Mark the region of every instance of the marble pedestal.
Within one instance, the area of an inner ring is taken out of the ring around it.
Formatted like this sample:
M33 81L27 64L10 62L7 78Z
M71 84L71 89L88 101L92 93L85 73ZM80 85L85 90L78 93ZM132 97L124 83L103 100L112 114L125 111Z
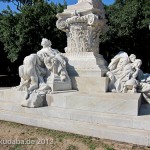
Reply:
M66 59L67 65L67 71L71 80L73 90L77 90L81 92L93 93L106 92L107 92L108 84L109 80L107 77L103 77L106 73L108 71L106 67L107 66L107 62L105 60L102 55L92 52L75 52L73 53L67 53L63 54Z
M60 77L61 76L56 76L54 75L49 78L48 79L47 83L51 88L52 91L60 91L71 90L72 89L72 85L70 84L72 84L70 78L66 78L63 82Z
M73 53L64 53L63 55L65 56L67 63L67 70L70 77L74 76L87 77L103 77L106 73L108 71L107 66L107 62L105 60L102 55L92 52L75 52Z
M106 93L108 89L109 78L105 77L94 77L96 78L90 77L70 77L72 82L72 89L75 90L85 93L95 94L100 93Z
M68 93L64 93L48 94L46 95L46 99L48 106L53 107L57 107L67 109L83 110L86 111L97 112L122 115L134 116L138 116L139 109L141 105L141 94L130 94L124 93L126 94L118 93L103 93L95 94L76 92L72 92Z
M109 139L114 140L131 143L142 145L150 146L150 112L148 111L149 107L146 105L141 105L140 109L140 113L138 113L139 108L141 101L141 94L131 94L107 93L93 94L74 92L69 91L67 92L59 92L48 94L44 105L48 107L31 108L21 107L21 102L23 95L24 97L25 92L22 92L10 90L0 90L0 120L12 121L13 122L40 127L56 130L64 131L79 134L91 136L105 139Z

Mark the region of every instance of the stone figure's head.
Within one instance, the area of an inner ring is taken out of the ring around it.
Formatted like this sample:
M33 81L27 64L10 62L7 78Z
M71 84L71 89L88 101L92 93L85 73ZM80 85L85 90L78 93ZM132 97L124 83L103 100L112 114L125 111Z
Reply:
M140 59L136 59L134 62L133 67L136 68L140 68L142 64L142 60Z
M46 47L51 47L52 44L51 41L45 38L43 38L41 44L41 46Z
M133 63L136 59L136 55L132 54L129 56L130 61Z

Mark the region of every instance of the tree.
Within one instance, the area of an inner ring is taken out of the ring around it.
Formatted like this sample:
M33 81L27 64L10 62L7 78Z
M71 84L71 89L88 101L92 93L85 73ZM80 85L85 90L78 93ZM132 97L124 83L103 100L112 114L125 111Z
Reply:
M43 37L47 38L51 40L54 48L56 48L62 52L66 44L66 37L65 33L62 32L56 28L56 20L57 22L56 14L63 11L64 7L64 5L51 3L50 4L46 3L39 3L33 6L26 6L22 7L22 9L21 13L14 13L8 8L7 10L3 11L1 16L0 17L0 41L3 43L5 52L7 53L7 57L11 60L13 69L14 72L18 72L16 70L23 62L24 57L41 49L41 48L40 44Z
M22 7L25 6L32 6L38 3L41 3L48 2L48 0L0 0L0 2L6 2L13 3L17 8L17 10L21 11ZM64 7L66 8L67 7L67 3L66 0L64 0Z
M14 4L20 12L21 9L23 5L24 7L25 5L30 6L34 4L34 1L32 0L0 0L2 2L10 2Z
M109 6L105 6L106 10L106 16L108 20L108 23L109 29L107 33L101 37L101 51L108 61L117 53L121 50L125 51L129 54L134 53L136 54L138 58L142 59L143 63L142 68L145 72L150 72L150 56L149 49L150 45L149 43L150 35L149 26L148 28L150 21L150 1L148 0L124 0L123 4L121 0L119 0L113 5ZM122 5L119 4L122 3Z

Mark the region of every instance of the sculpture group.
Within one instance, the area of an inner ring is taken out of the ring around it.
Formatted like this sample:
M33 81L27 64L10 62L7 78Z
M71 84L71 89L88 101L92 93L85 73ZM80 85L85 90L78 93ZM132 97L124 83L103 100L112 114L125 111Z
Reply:
M138 60L134 54L131 54L129 57L128 54L125 52L120 51L111 61L111 62L108 67L109 71L107 72L107 76L108 76L110 80L109 85L109 91L114 92L121 92L125 93L130 92L135 93L139 92L144 93L149 93L150 91L150 74L144 74L142 70L140 68L142 64L142 62L139 58Z
M108 85L108 91L113 92L125 93L130 92L135 93L139 92L148 95L150 92L150 74L144 74L140 68L142 64L141 60L136 58L134 54L129 55L124 52L120 52L112 59L110 64L107 66L103 56L99 54L99 35L107 30L104 7L103 6L101 1L91 0L80 0L77 4L72 6L68 6L66 10L62 13L57 15L58 20L56 23L57 28L65 32L67 36L67 47L65 48L66 54L62 54L57 50L51 48L52 42L44 37L42 40L41 45L43 48L36 53L25 57L23 63L19 68L19 75L21 79L20 85L17 88L17 90L22 91L26 91L25 100L22 105L29 107L37 107L42 106L43 101L47 93L53 91L65 91L72 90L73 87L82 87L82 78L84 78L85 84L91 86L92 90L95 84L88 84L88 81L95 83L105 92L106 87L101 87L101 83L105 83L103 85ZM100 77L108 77L108 78L104 80ZM72 78L76 82L72 83ZM100 91L95 88L95 92ZM98 78L102 81L97 82ZM78 80L74 79L78 76ZM83 90L84 93L88 91ZM109 83L107 81L109 77Z
M45 38L41 39L41 49L35 53L25 57L23 60L23 64L19 67L19 75L21 80L19 86L12 89L5 89L0 90L0 110L1 108L0 120L3 120L25 124L45 128L95 137L142 145L150 146L150 105L145 103L150 101L150 74L145 74L141 69L142 61L133 54L128 54L122 51L112 58L109 66L101 54L101 50L99 46L100 39L99 35L107 30L105 12L101 0L78 0L77 4L69 6L61 13L57 14L58 19L56 23L57 28L66 33L67 41L67 45L65 49L65 53L61 53L56 49L54 49L50 40ZM24 109L20 106L29 107ZM37 108L38 109L27 109L29 108ZM147 97L147 101L143 99Z
M23 102L23 106L26 106L31 107L31 105L34 107L38 107L42 105L43 101L42 95L47 93L51 91L64 90L70 90L71 88L71 81L66 70L66 63L65 59L58 50L54 49L51 48L51 41L45 38L43 38L41 44L42 47L43 45L43 48L35 54L31 54L31 55L25 57L23 63L24 64L19 67L19 75L21 79L20 85L17 88L17 90L22 91L26 91L25 101Z

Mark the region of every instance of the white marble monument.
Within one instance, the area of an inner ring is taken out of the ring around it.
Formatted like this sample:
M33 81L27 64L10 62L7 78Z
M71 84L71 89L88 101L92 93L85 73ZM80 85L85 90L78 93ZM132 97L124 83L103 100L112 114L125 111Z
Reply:
M0 90L0 120L11 121L29 125L58 130L102 138L137 144L150 146L150 105L144 104L141 105L142 97L143 92L145 97L148 97L150 93L150 75L142 72L140 68L142 61L133 54L129 55L124 52L119 52L111 61L111 62L107 68L107 64L102 55L99 54L99 35L107 30L104 8L100 0L78 0L77 4L70 6L62 13L57 15L58 19L56 24L59 29L67 33L67 46L65 49L66 53L62 54L57 50L51 48L51 41L44 38L41 43L43 48L36 53L25 57L23 64L19 68L19 75L21 79L20 85L16 89ZM110 92L106 92L108 88Z

